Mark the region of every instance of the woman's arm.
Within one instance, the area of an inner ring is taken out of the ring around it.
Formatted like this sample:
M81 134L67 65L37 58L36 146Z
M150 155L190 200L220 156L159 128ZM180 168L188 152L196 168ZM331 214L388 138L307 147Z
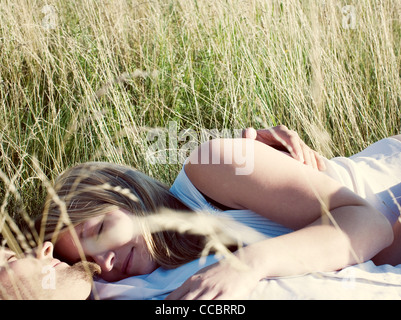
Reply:
M216 139L205 143L190 155L189 160L185 167L186 174L197 189L216 201L230 207L238 209L249 209L285 226L296 230L304 227L322 216L322 201L329 211L346 206L362 206L366 208L365 217L370 217L373 225L379 221L387 226L385 218L364 200L350 190L328 176L301 163L268 146L257 141L245 139Z
M281 150L287 152L295 159L303 163L321 171L325 170L325 164L322 156L305 144L296 131L288 129L285 125L277 125L279 126L256 130L251 127L243 130L242 137L259 141L272 147L277 150Z
M293 233L255 243L244 248L236 256L251 268L245 272L236 269L225 263L219 263L203 270L186 281L183 286L171 294L170 298L227 298L234 292L250 291L263 277L295 275L316 271L331 271L369 259L393 241L391 226L384 217L364 200L326 175L287 156L257 141L246 139L232 140L213 140L203 145L190 156L189 162L185 168L188 177L197 188L211 198L227 206L240 209L249 209L295 230ZM248 174L238 174L241 168L247 168Z

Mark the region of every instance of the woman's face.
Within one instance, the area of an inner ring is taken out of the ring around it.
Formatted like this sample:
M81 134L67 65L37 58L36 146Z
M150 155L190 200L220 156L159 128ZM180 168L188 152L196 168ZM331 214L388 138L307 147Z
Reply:
M81 260L80 249L88 261L92 261L96 263L100 266L102 271L100 276L105 280L110 282L117 281L132 276L146 274L153 272L158 266L151 256L147 247L143 236L135 233L134 222L131 215L125 210L117 209L105 215L92 218L81 224L75 227L76 234L79 239L75 239L71 232L67 231L61 234L56 244L56 249L59 254L69 262L73 263Z

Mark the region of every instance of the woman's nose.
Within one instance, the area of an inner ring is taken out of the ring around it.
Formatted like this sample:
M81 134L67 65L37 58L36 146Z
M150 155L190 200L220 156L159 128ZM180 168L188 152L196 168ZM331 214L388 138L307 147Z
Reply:
M95 263L97 263L100 267L102 271L107 272L111 271L113 269L115 258L115 253L112 251L108 251L103 253L92 256L93 259Z
M46 241L38 248L36 254L38 259L52 258L53 256L53 251L54 247L52 243L48 241Z

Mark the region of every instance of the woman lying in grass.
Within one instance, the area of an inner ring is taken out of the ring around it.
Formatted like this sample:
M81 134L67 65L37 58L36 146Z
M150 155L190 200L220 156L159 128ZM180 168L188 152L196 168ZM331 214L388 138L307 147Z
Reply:
M244 269L234 267L223 260L199 271L168 297L172 299L226 299L246 297L261 278L294 275L317 271L332 271L376 257L381 262L401 260L401 256L397 250L399 207L396 200L401 194L401 145L400 136L384 139L350 158L323 159L311 150L292 132L282 126L255 132L252 128L246 132L246 139L213 140L206 142L191 154L170 190L160 183L131 168L114 164L90 163L79 165L66 171L55 183L56 195L49 195L42 219L47 235L55 236L57 253L69 263L84 259L98 263L102 270L101 277L108 281L117 281L131 276L150 273L158 267L173 268L200 257L207 242L206 236L170 230L152 232L144 223L133 227L132 217L148 216L165 208L181 211L209 211L212 215L224 212L245 225L261 229L272 237L255 242L244 240L246 246L233 254L249 268ZM276 142L284 140L293 154L277 150ZM64 230L69 219L75 226L76 235Z

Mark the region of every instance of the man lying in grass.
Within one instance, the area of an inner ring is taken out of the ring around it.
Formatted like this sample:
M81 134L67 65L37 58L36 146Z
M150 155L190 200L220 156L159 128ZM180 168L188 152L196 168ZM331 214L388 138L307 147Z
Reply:
M42 246L35 250L30 254L25 254L19 257L12 251L6 248L0 248L0 298L5 300L10 299L36 299L40 300L45 299L87 299L90 294L92 286L92 277L94 273L100 273L99 266L93 263L83 263L81 262L71 266L53 257L53 245L49 242L45 242Z

